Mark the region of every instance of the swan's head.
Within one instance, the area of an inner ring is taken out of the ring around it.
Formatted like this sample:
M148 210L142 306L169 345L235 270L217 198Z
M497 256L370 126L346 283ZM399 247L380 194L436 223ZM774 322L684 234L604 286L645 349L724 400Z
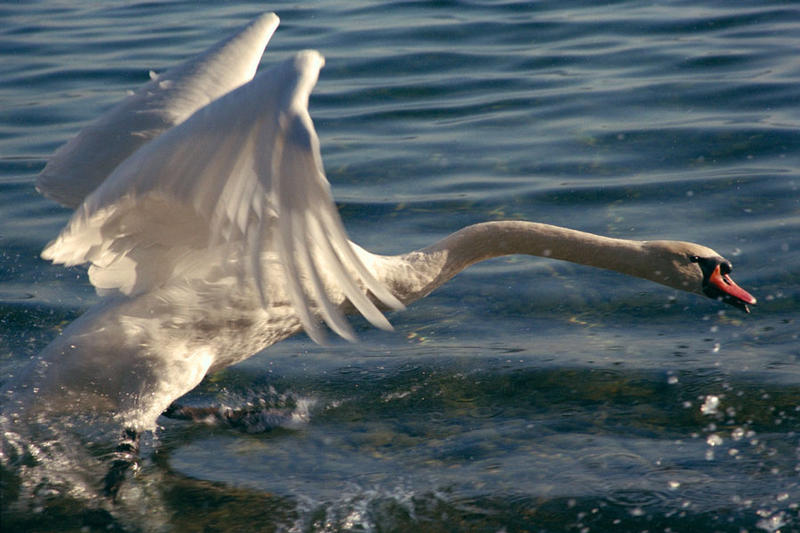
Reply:
M644 277L665 285L681 290L702 294L734 306L749 313L748 305L756 304L757 299L740 287L730 277L733 264L712 249L692 243L676 241L646 241L644 247L653 261L648 261L650 271Z

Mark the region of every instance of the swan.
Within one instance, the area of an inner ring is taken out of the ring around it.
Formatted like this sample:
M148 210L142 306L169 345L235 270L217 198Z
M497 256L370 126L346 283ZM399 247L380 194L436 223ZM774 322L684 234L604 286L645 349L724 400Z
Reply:
M36 181L40 193L75 209L65 228L44 250L41 257L66 266L88 264L88 276L102 298L47 345L17 382L13 397L15 411L107 413L132 436L155 427L157 417L211 373L241 361L279 341L304 330L316 342L325 343L327 329L352 342L356 337L344 315L358 312L377 328L392 329L384 314L422 298L473 263L505 254L530 254L607 269L717 299L746 311L757 300L731 280L731 263L706 246L680 241L639 241L611 238L542 223L498 220L469 226L423 249L395 256L375 255L349 241L334 204L322 164L319 141L308 111L308 100L325 60L317 51L303 51L255 75L263 50L278 25L277 15L265 14L202 54L162 74L95 121L54 154Z

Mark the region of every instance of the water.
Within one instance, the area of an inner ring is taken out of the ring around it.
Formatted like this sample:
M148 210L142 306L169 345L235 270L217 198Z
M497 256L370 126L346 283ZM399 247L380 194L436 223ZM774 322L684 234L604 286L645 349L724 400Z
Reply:
M328 60L311 102L329 178L352 239L375 252L394 253L422 246L468 223L497 219L536 220L624 238L669 238L702 242L734 260L736 281L760 299L750 316L705 299L613 274L536 258L509 257L477 265L408 310L391 316L396 333L379 332L356 320L361 343L318 347L299 335L208 379L183 402L200 406L250 407L252 415L239 426L170 421L144 442L142 467L114 506L97 494L103 458L113 445L96 438L98 420L52 420L28 432L42 436L25 457L12 431L3 438L3 530L447 531L800 531L800 355L797 319L800 302L800 62L800 10L792 2L611 2L410 2L406 3L326 2L225 3L33 2L0 6L0 380L5 381L96 298L82 270L50 266L37 257L70 213L37 195L31 184L49 155L80 128L156 71L180 61L267 9L283 19L263 61L269 65L302 48L318 48Z

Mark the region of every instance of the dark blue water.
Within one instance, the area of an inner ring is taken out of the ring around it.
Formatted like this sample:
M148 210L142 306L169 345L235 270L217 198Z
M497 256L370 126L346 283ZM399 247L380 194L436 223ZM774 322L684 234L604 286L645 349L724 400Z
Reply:
M83 435L48 439L26 455L14 435L5 434L2 461L2 531L102 530L229 531L800 531L800 132L800 6L791 2L551 2L474 2L160 3L78 2L3 4L0 14L0 381L11 377L66 324L97 301L82 269L54 268L37 257L71 214L36 194L32 183L51 153L84 125L158 71L191 56L263 11L275 10L283 20L262 62L268 66L305 47L317 49L327 58L311 103L329 178L351 238L374 252L393 253L421 247L469 223L503 219L530 219L617 237L679 239L707 244L735 262L734 279L760 299L750 316L699 297L606 272L529 257L504 258L477 265L413 307L390 316L397 332L381 333L356 320L361 343L319 347L299 335L207 380L184 401L198 406L252 407L254 417L241 427L169 421L144 443L142 468L113 505L97 493L102 459L112 446ZM61 421L59 428L92 424L83 420Z

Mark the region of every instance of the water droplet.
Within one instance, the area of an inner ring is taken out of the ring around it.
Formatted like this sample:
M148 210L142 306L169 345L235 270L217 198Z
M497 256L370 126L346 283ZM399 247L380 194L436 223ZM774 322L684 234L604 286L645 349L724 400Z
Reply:
M778 532L782 526L786 525L785 516L784 512L779 512L773 515L770 515L770 511L764 510L760 510L756 513L763 517L763 519L757 522L756 526L761 529L771 532Z
M701 413L705 415L710 415L717 414L720 401L719 397L714 395L707 395L703 404L700 409Z

